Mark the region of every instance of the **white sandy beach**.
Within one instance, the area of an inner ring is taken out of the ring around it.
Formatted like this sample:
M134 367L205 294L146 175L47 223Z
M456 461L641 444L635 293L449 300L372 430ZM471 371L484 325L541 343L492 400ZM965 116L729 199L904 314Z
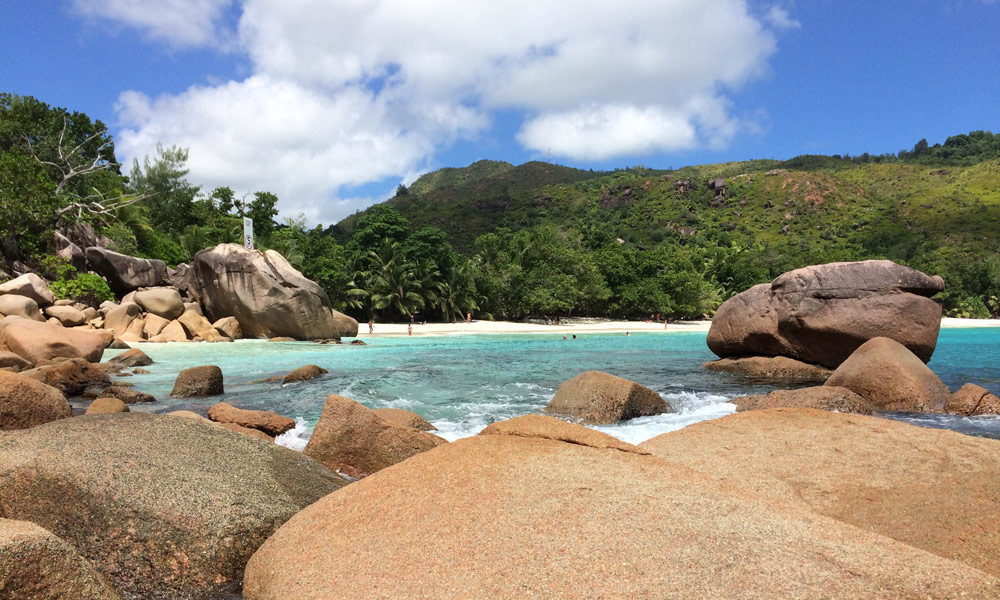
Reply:
M568 335L592 333L630 333L634 332L653 333L692 332L707 332L712 321L669 322L669 323L645 321L615 321L596 319L569 319L562 321L560 325L549 324L480 320L473 319L471 323L464 322L448 323L414 323L412 327L412 336L427 335L484 334L514 334L518 333ZM369 334L367 323L361 322L359 326L358 338L401 336L408 336L407 323L387 323L375 322L373 334ZM1000 319L963 319L946 317L942 319L941 328L961 328L1000 327Z

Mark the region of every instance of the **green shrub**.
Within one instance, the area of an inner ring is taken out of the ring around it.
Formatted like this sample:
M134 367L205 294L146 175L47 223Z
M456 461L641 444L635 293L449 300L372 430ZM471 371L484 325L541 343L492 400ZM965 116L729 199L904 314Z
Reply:
M94 273L79 273L75 278L58 280L49 284L50 289L57 299L68 299L95 307L99 306L103 301L114 300L114 295L106 281Z

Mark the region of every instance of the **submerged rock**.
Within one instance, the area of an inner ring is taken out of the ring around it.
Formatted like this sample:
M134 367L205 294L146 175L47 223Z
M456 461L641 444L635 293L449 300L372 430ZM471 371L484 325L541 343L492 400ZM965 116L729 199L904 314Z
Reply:
M655 415L673 411L671 407L654 391L635 382L599 371L587 371L563 383L545 408L547 412L577 417L590 424L608 424L637 417Z
M0 505L7 517L33 521L70 543L127 598L216 600L238 590L245 563L258 546L288 517L346 483L326 468L298 452L223 430L219 427L182 418L136 413L82 416L0 436Z
M802 505L745 493L738 483L716 482L690 468L638 452L634 447L582 427L539 416L495 428L489 433L436 447L328 495L293 517L262 545L247 564L243 592L245 600L305 598L802 598L820 595L831 598L991 598L1000 582L979 570L842 522L818 516ZM732 457L715 446L716 455L733 463Z
M754 378L787 383L810 383L823 384L833 371L824 367L806 363L782 356L769 357L763 356L736 358L724 358L703 363L703 369L731 372Z

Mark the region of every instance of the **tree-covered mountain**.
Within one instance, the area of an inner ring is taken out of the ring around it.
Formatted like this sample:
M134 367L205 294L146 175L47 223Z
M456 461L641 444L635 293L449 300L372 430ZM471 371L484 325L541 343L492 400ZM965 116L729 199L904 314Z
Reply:
M805 155L787 161L757 160L663 170L640 167L597 173L537 161L519 165L483 160L463 168L445 168L423 176L390 199L327 228L307 228L304 218L275 222L278 196L263 190L238 198L229 186L204 191L187 180L187 150L160 146L157 154L122 170L114 154L114 141L99 120L27 97L0 93L0 276L34 269L50 279L60 295L95 298L111 293L97 275L82 273L54 257L57 231L88 245L96 234L115 251L179 264L203 248L222 242L240 242L241 216L253 217L258 247L276 249L327 291L334 306L358 318L451 320L467 315L517 319L533 316L582 315L634 318L690 318L711 314L726 297L794 268L831 261L888 258L945 278L947 291L937 297L951 315L987 317L1000 311L1000 135L980 131L955 136L933 147L922 139L912 149L892 155L846 157Z

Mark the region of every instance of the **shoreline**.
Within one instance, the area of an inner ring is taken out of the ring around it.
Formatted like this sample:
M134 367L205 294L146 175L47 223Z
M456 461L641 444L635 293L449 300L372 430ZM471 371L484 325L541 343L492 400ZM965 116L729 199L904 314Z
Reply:
M568 319L560 325L502 321L474 320L470 323L464 321L452 323L413 323L412 336L428 336L478 334L539 334L568 335L592 333L653 333L708 332L712 321L682 321L665 323L652 321L623 321L592 319ZM387 337L408 337L407 323L390 323L374 322L374 333L368 334L367 322L360 322L356 339ZM968 319L945 317L941 319L941 329L1000 327L1000 319Z

